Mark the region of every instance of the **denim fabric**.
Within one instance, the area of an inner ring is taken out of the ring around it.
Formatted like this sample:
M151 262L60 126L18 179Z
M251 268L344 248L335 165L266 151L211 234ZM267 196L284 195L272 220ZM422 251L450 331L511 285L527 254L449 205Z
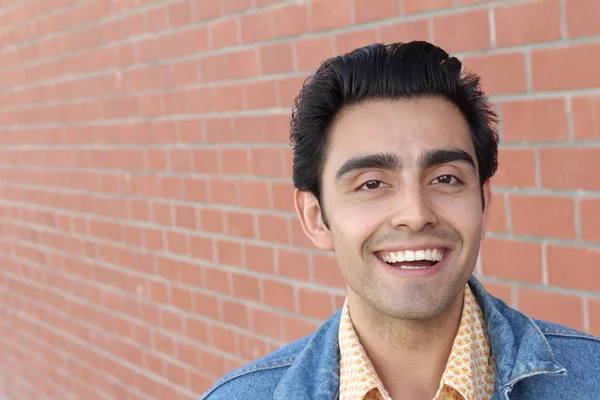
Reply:
M501 300L487 293L479 281L473 275L468 282L486 318L492 348L496 361L496 377L494 399L559 399L600 400L600 338L555 324L534 319L509 306ZM341 310L339 310L314 333L226 375L202 396L200 400L241 399L260 400L264 399L285 400L330 400L339 398L339 361L338 330Z

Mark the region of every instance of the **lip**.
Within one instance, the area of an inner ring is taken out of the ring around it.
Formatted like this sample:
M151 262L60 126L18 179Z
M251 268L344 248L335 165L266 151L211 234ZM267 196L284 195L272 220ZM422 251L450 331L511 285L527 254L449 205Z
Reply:
M446 247L446 252L441 260L431 267L422 269L402 269L394 267L380 259L374 252L373 256L376 263L381 266L384 271L396 277L403 278L425 278L432 277L436 275L445 268L450 257L451 251L450 249ZM415 248L418 250L423 248ZM405 249L409 251L413 249Z

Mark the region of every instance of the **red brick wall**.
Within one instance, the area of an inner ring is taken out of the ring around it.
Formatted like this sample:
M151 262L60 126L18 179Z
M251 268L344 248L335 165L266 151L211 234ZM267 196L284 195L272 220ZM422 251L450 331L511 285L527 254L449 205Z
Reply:
M303 79L322 59L374 41L429 39L461 57L468 68L480 73L501 117L500 169L495 179L493 218L477 272L490 290L528 313L600 335L600 8L597 0L483 1L463 0L0 0L0 399L194 399L222 374L314 330L343 300L343 284L332 258L314 250L303 236L292 207L291 154L288 144L289 111Z

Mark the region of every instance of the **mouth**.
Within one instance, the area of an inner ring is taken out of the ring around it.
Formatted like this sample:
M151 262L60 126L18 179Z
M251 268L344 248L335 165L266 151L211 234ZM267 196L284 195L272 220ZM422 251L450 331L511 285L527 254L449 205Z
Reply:
M450 250L448 248L438 247L431 248L426 248L415 250L383 251L374 253L377 258L390 266L400 270L425 270L433 268L447 256Z

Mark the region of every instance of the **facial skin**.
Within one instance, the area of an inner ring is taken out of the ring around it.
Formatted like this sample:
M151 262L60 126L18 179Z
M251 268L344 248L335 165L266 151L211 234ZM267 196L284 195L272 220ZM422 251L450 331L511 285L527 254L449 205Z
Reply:
M321 203L329 228L322 222L320 206L312 194L297 191L295 196L296 208L305 231L319 249L334 251L343 277L346 281L351 309L398 320L424 321L438 318L444 311L455 310L462 299L463 288L473 271L484 234L491 201L489 183L484 184L485 209L482 209L481 191L475 153L467 123L457 107L447 100L438 98L423 98L411 100L380 100L363 103L344 109L337 117L331 129L324 167L321 178ZM433 247L445 247L444 267L431 276L406 276L391 273L388 267L377 256L381 250L391 251Z

